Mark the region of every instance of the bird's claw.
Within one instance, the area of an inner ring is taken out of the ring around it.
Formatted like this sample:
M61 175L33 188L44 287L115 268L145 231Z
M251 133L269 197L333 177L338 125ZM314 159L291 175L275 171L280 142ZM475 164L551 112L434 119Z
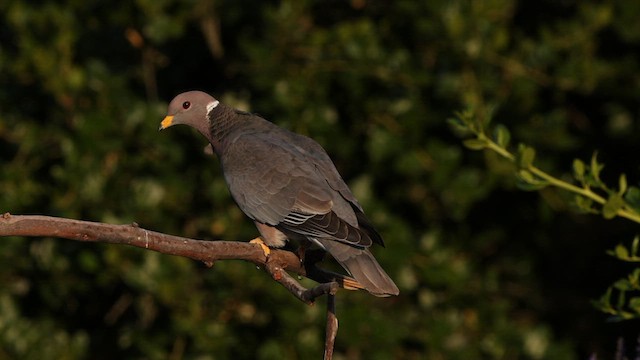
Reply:
M256 238L248 242L250 243L259 245L262 249L265 256L267 257L269 256L271 251L270 249L265 243L262 239L261 237L256 237Z

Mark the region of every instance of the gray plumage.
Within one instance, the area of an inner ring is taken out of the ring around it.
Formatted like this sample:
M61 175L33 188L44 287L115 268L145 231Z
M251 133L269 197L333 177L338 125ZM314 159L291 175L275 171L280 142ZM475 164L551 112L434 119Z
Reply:
M162 122L161 129L177 124L184 124L192 126L208 139L220 160L225 178L232 196L243 212L255 222L263 240L269 247L281 247L287 239L313 242L327 251L369 292L377 296L397 295L400 291L368 250L373 243L383 244L383 240L366 217L361 207L341 177L325 150L314 140L282 128L256 115L237 110L220 103L208 94L196 90L177 95L169 105L167 117Z

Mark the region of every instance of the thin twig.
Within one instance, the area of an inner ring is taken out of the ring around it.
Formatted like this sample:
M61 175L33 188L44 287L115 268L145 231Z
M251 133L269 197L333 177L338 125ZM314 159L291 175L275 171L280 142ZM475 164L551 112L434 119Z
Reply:
M329 293L327 297L327 319L325 341L325 347L324 360L331 360L333 356L334 347L338 329L338 319L336 313L335 297L335 293Z
M269 259L265 269L272 277L276 281L282 285L301 301L310 305L314 303L315 299L323 295L334 294L339 287L338 283L334 281L319 284L319 285L308 290L292 277L280 266L276 264L273 260Z

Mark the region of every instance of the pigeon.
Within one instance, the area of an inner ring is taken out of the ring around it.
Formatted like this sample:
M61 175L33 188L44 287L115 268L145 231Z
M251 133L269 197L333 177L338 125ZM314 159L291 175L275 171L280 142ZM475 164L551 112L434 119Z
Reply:
M166 117L161 121L160 130L179 124L188 125L200 132L209 142L220 162L225 180L234 200L242 211L256 224L267 256L270 248L281 248L290 240L309 246L315 244L327 252L366 290L373 295L383 297L399 294L399 289L373 256L369 248L375 243L384 246L383 240L366 216L362 208L342 178L325 150L315 141L310 138L285 129L255 114L239 110L224 104L205 92L189 91L178 95L170 102Z

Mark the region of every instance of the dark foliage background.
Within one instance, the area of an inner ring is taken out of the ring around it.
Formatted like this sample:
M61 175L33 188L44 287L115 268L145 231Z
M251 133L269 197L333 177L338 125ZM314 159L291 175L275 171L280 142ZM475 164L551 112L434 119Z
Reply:
M0 2L0 210L20 214L43 214L114 223L136 222L149 229L196 238L238 240L252 239L257 233L232 202L215 160L201 153L205 140L186 127L159 134L156 130L171 97L185 90L202 89L235 106L258 113L280 125L316 138L327 150L389 245L375 254L401 287L401 297L380 300L364 293L340 292L338 307L340 326L336 351L341 359L560 359L613 358L618 337L625 339L629 356L639 333L637 322L611 323L589 303L631 268L604 254L617 243L629 241L637 232L637 224L574 213L569 196L552 189L530 194L517 189L510 170L492 154L466 151L445 121L458 109L494 109L495 120L507 125L515 139L538 149L538 165L555 175L569 174L573 157L588 158L595 149L607 167L603 175L615 181L621 171L637 186L640 136L640 3L633 0L607 1L411 1L208 1L204 0L72 1L5 1ZM188 260L120 246L91 245L56 239L3 238L0 242L0 358L31 359L319 359L324 344L324 306L306 307L248 263L220 262L212 269Z

